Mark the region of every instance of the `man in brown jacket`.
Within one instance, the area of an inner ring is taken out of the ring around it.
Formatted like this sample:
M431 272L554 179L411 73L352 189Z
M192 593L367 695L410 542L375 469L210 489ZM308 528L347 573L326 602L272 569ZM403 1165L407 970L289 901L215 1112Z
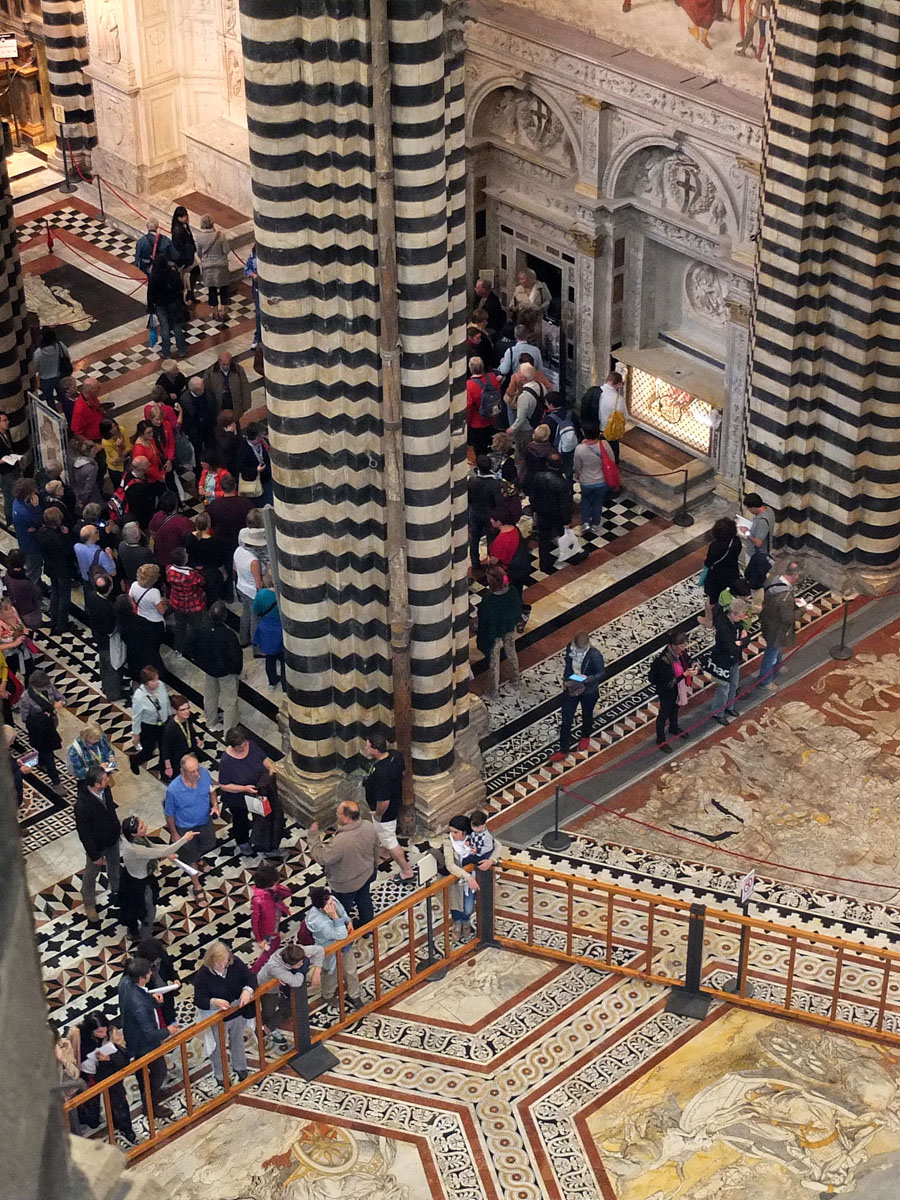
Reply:
M213 409L213 418L217 419L220 413L225 410L232 410L239 419L251 408L251 396L249 380L243 367L233 360L231 353L222 352L215 363L208 368L203 377L204 389Z
M310 825L308 831L309 850L314 860L324 868L329 888L349 914L355 906L357 913L357 928L373 920L374 910L369 888L380 862L380 841L373 822L360 819L360 806L354 801L342 801L337 808L337 831L327 846L323 845L317 822Z

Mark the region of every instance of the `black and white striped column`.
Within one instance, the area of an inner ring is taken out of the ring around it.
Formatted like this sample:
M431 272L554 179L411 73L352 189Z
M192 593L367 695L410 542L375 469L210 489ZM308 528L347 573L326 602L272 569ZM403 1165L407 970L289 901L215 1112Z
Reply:
M0 156L0 260L2 264L2 278L0 282L0 411L7 413L10 419L10 430L18 452L23 453L27 448L29 433L25 394L30 385L31 336L28 325L21 267L17 245L12 197L5 157Z
M897 127L900 111L900 4L865 0L828 0L820 5L801 0L778 0L776 37L769 64L764 189L753 332L752 387L746 480L775 506L782 546L823 556L836 568L875 576L897 564L900 547L900 259L897 247Z
M96 130L92 86L83 70L88 61L84 0L41 0L41 6L50 89L53 102L63 106L66 116L65 132L75 157L81 162L89 162L90 149L96 144Z
M376 221L368 0L242 0L241 10L273 460L289 682L291 742L295 766L311 784L357 765L367 733L393 731L387 572ZM445 9L440 0L389 0L394 175L401 342L402 413L413 698L413 757L420 812L427 821L457 798L460 807L482 791L476 770L460 763L456 743L468 730L468 620L465 493L464 214L463 46L457 5Z

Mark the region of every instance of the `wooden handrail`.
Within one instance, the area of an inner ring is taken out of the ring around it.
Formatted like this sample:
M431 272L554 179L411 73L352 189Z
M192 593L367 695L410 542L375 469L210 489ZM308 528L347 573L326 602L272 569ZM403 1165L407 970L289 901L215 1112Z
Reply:
M887 961L900 963L900 952L864 943L859 943L825 934L803 930L725 909L706 907L706 923L719 921L788 938L800 938L822 946L874 955ZM590 891L597 891L641 902L649 906L664 906L674 912L690 914L691 903L583 877L579 875L572 875L530 864L504 859L500 865L503 872L514 871L531 876L537 876L563 885L580 884Z

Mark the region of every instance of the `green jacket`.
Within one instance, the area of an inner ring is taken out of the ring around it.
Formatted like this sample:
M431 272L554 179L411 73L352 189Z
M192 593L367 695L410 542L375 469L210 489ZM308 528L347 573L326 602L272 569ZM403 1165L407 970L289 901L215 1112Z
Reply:
M510 586L501 593L485 592L478 607L477 647L488 658L495 643L505 635L514 631L522 615L522 606L520 598L515 589Z

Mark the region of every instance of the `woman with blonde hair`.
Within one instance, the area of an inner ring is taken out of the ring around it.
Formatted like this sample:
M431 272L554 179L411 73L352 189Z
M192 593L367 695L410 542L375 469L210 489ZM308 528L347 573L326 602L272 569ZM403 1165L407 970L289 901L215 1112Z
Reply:
M243 961L235 957L228 946L222 941L215 941L208 947L194 980L195 1002L201 1021L219 1011L233 1010L223 1023L204 1034L204 1050L211 1063L216 1079L220 1086L224 1086L222 1043L223 1029L226 1037L229 1068L233 1068L239 1080L244 1080L249 1073L244 1044L244 1031L248 1018L252 1018L254 1010L251 1002L258 979ZM238 1009L235 1004L247 1006Z
M208 288L212 316L223 323L227 318L228 290L230 279L228 263L230 248L228 241L222 231L215 228L212 218L205 214L201 219L200 229L195 236L196 252L200 267L201 283Z
M136 616L144 622L142 627L151 651L149 659L149 664L161 669L160 651L165 629L164 615L168 603L163 597L158 586L161 568L155 563L146 563L138 568L136 579L129 589L129 594Z
M551 296L546 284L539 280L533 268L524 267L518 272L517 283L509 309L510 320L526 327L529 335L527 341L540 346L542 322L551 304Z

